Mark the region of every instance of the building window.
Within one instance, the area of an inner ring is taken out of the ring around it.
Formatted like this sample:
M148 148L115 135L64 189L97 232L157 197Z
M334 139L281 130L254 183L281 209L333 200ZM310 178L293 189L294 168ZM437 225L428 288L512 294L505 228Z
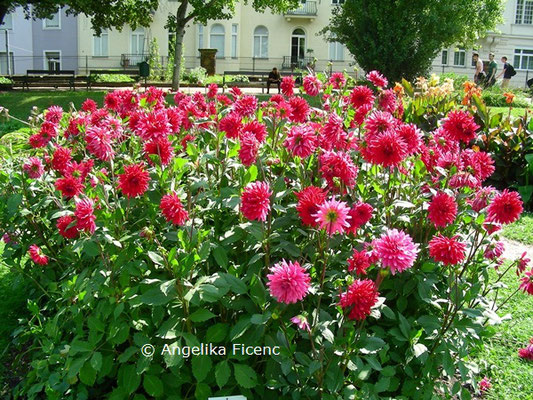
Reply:
M102 30L101 34L99 36L95 35L93 35L93 56L98 57L107 57L108 55L108 31L106 30Z
M329 57L331 61L344 61L344 46L339 42L330 42L329 45Z
M518 69L525 70L533 70L533 50L516 49L514 53L514 67Z
M61 70L61 52L59 51L44 51L43 69L50 71L56 71Z
M216 58L225 58L224 46L225 48L225 30L223 25L219 24L216 24L211 27L210 36L210 48L217 49Z
M263 26L257 26L254 31L254 35L253 54L255 58L268 58L268 29Z
M344 4L345 0L331 0L331 4L334 5L340 5Z
M130 40L131 44L131 53L129 61L129 65L136 65L144 60L145 54L145 33L144 28L139 28L134 31L132 31Z
M203 49L204 47L204 26L200 24L198 24L198 49ZM200 56L200 52L198 50L198 56Z
M231 47L231 57L233 58L237 58L237 39L238 25L236 24L232 24L232 28Z
M441 64L444 65L448 65L448 50L443 50L441 56Z
M60 10L53 14L51 18L47 19L43 19L43 29L61 29L61 12Z
M9 13L5 15L3 22L0 26L0 29L11 30L13 29L13 14Z
M517 0L516 4L515 23L518 24L533 24L533 0Z
M464 49L459 49L454 52L454 66L465 66L466 64L466 53Z

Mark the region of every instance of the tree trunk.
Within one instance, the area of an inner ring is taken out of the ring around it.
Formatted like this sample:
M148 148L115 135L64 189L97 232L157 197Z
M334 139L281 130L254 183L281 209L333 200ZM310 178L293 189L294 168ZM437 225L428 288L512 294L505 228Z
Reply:
M188 4L188 0L182 0L182 1L177 11L176 20L176 38L174 58L174 65L172 86L172 90L178 90L180 85L180 79L182 58L183 46L183 40L185 32L185 26L188 21L186 17L186 13Z

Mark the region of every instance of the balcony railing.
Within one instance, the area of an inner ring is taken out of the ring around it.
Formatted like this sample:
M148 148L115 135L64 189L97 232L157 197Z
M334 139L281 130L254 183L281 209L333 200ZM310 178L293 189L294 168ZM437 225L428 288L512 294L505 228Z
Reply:
M283 58L282 69L286 70L303 69L312 64L314 60L314 57L300 57L288 56L284 56Z
M301 4L299 8L291 10L286 12L285 15L290 16L316 16L317 14L317 1L305 1L307 2Z
M146 60L149 56L149 54L122 54L121 57L121 66L124 68L128 68L137 67L137 65L141 62Z

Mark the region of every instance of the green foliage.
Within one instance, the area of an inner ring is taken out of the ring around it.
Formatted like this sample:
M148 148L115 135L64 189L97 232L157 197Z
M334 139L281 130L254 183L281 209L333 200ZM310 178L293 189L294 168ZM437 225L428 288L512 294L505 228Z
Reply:
M93 76L94 82L105 83L133 83L136 81L131 76L123 74L98 74Z
M203 84L205 81L207 77L207 73L206 69L200 66L192 69L191 69L183 75L183 79L188 82L192 84Z
M367 71L376 69L385 74L392 81L400 81L402 77L410 80L426 74L441 49L457 43L471 44L492 29L500 22L503 8L502 0L451 0L447 1L435 0L388 0L371 2L364 0L346 0L343 5L334 9L330 24L323 32L329 39L342 42L354 57L357 64Z
M13 84L13 82L10 78L2 76L0 76L0 85L9 85Z
M441 80L443 81L446 79L452 79L454 82L454 89L458 91L462 91L463 89L463 84L467 81L472 80L467 75L454 73L455 72L447 72L449 73L444 73L439 75Z
M148 62L150 67L150 72L149 81L160 81L164 80L165 76L165 72L164 72L159 51L159 46L156 38L153 38L150 43L149 54Z
M526 96L522 90L503 89L497 86L492 87L484 90L482 96L483 100L487 106L498 107L507 107L509 106L521 108L527 107L531 104ZM511 104L508 104L504 95L504 93L511 93L515 94L515 98Z

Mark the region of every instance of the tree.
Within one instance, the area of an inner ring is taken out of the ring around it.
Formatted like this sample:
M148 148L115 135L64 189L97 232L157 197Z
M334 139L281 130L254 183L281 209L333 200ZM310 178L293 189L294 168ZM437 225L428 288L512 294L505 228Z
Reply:
M176 38L174 58L174 70L172 82L172 88L175 90L179 88L181 65L182 60L183 40L187 24L191 21L205 25L209 20L218 19L229 19L233 16L238 0L180 0L178 9L175 15L169 16L167 27L169 30L176 33ZM299 6L299 0L244 0L244 4L250 3L255 10L262 12L269 8L275 13L280 13Z
M322 32L328 40L342 42L354 57L359 66L367 71L378 69L394 82L404 78L410 80L427 73L433 60L443 48L456 44L471 45L489 30L493 30L500 21L503 9L502 0L382 0L378 1L358 0L347 0L344 4L335 9L329 25Z
M22 6L28 17L39 18L49 17L60 7L68 7L67 13L75 15L82 14L91 17L92 26L97 34L103 29L115 28L120 30L126 23L133 28L137 26L149 26L153 18L153 11L158 9L159 0L13 0L0 0L0 24L6 13L18 6ZM233 16L238 0L179 0L176 14L168 17L167 29L176 34L174 56L172 87L175 91L179 86L183 47L183 40L187 24L192 21L206 25L208 20L219 19L229 19ZM243 0L244 5L250 3L255 10L263 13L268 7L275 13L280 13L299 6L300 0Z
M67 7L67 14L75 15L82 14L91 17L93 29L98 33L103 29L107 29L114 28L121 29L124 25L128 24L134 28L139 25L144 26L148 26L152 20L152 10L157 9L159 0L0 0L0 23L2 23L6 14L19 6L23 8L27 18L47 18L57 11L59 7Z

